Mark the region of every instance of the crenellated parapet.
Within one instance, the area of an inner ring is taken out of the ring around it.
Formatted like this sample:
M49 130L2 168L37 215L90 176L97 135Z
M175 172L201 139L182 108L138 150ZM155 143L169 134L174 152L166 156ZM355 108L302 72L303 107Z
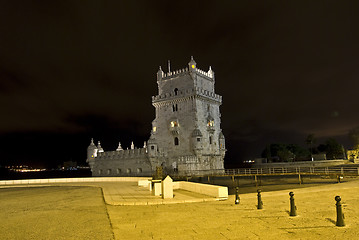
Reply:
M212 100L216 101L220 103L222 103L222 96L219 95L209 91L205 90L201 88L196 88L195 91L196 95L199 96L211 99Z
M152 103L155 103L165 101L175 100L175 99L179 101L180 97L185 99L189 97L199 97L206 98L209 100L216 101L214 102L222 103L222 96L219 95L204 89L197 87L192 89L187 89L183 91L178 90L177 94L173 93L167 93L155 96L152 96Z
M98 153L97 158L97 159L101 160L110 159L117 159L136 158L143 157L147 156L147 148L137 148L133 149L130 149L118 151L109 151Z
M193 156L189 155L190 156L179 156L178 159L178 163L181 164L199 163L199 158L198 160L197 156Z
M167 73L163 73L161 80L167 80L175 77L182 76L189 73L189 69L187 68L182 68L184 69L175 70L177 71L172 71Z
M169 72L166 73L161 70L160 71L158 74L158 80L168 80L174 78L183 76L192 72L193 71L196 73L200 75L200 76L212 81L214 80L214 72L211 68L207 71L202 70L198 68L195 68L192 70L186 67L186 68L181 69Z

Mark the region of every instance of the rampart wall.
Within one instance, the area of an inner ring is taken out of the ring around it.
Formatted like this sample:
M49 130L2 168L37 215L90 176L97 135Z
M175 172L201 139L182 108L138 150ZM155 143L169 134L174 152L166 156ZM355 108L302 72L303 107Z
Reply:
M148 157L147 148L141 148L139 149L133 149L117 151L110 151L98 153L92 172L92 176L151 176L151 165Z

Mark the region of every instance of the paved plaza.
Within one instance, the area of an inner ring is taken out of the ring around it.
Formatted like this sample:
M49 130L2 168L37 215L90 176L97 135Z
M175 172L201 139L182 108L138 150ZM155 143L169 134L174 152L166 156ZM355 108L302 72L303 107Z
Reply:
M144 187L138 187L136 182L108 183L96 183L97 186L101 186L106 203L110 205L148 205L167 204L190 203L199 202L214 201L218 200L216 198L200 194L179 189L174 191L174 199L163 199L159 196L152 195L148 188Z
M263 210L257 210L257 193L240 194L240 205L235 205L233 194L225 201L218 201L210 197L184 191L176 191L172 204L164 204L161 198L152 196L146 188L138 187L136 183L117 183L119 182L62 184L48 187L4 188L0 189L0 212L1 239L336 239L356 239L359 234L359 196L359 180L329 184L313 187L267 192L261 193L264 206ZM336 216L335 195L341 195L346 227L335 227ZM297 209L298 217L289 217L289 191L293 191ZM176 202L187 201L186 203L174 204Z

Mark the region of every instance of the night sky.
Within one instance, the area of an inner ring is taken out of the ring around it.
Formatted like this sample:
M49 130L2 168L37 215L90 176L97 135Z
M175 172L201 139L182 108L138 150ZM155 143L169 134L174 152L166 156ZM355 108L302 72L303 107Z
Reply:
M130 146L132 139L138 148L148 139L155 114L150 97L157 94L156 72L160 66L167 71L167 60L171 61L171 70L184 69L193 55L198 68L207 71L210 65L216 74L216 93L223 96L222 115L222 126L227 145L226 167L232 167L244 160L259 157L266 145L272 143L295 143L304 146L307 134L315 134L318 143L332 136L346 147L351 147L347 132L359 125L358 95L359 89L359 1L353 1L194 1L64 1L26 1L0 0L0 6L0 166L23 163L35 166L53 166L69 160L85 163L86 153L91 137L100 140L105 150L115 150L119 140L125 148Z

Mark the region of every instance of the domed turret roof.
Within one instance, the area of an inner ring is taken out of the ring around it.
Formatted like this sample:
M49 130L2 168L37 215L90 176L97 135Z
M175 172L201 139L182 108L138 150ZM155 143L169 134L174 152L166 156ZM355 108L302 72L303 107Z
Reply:
M224 139L225 138L222 132L220 132L219 137L219 139Z
M116 151L122 151L123 149L120 142L119 141L118 149L117 147Z
M209 114L207 118L208 121L214 121L214 118Z
M88 150L92 150L97 149L97 148L93 141L93 139L92 137L90 145L88 146Z
M99 152L104 152L103 148L101 146L100 141L98 141L98 147L97 145L98 151Z

